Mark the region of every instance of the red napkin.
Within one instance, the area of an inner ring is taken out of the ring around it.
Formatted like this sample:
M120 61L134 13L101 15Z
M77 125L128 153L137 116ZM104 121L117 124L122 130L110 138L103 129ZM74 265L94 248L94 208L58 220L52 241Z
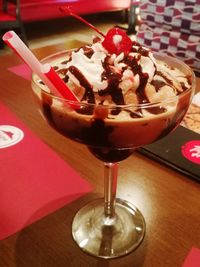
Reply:
M45 144L22 123L7 107L0 103L0 240L5 238L13 234L28 225L38 220L59 208L78 198L92 189L89 183L79 176L79 174L74 170L52 150Z
M32 71L29 67L28 65L24 64L18 64L20 65L13 66L7 69L11 72L17 75L22 77L23 78L27 80L31 80Z
M200 249L196 248L197 247L192 247L189 253L186 258L182 267L199 267L200 265Z

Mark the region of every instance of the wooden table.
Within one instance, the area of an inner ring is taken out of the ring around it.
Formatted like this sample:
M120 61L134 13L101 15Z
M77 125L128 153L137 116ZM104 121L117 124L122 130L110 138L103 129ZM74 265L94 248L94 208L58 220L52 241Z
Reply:
M0 267L47 267L51 266L60 267L77 267L81 266L94 267L181 267L185 258L192 246L200 247L200 184L179 173L141 155L136 153L120 164L117 196L134 203L141 211L145 217L147 230L144 241L137 250L127 256L113 260L98 259L82 252L73 241L71 234L71 221L77 210L90 200L103 195L103 168L102 163L93 157L85 147L64 138L51 129L46 130L46 124L40 116L32 98L30 82L9 72L7 68L22 62L14 55L8 55L0 57L0 99L34 132L87 180L94 185L95 190L83 197L47 216L14 235L0 242ZM62 44L39 49L34 52L37 57L41 58L51 53L64 49L67 46ZM198 78L198 88L200 88L200 82ZM76 46L70 42L69 46Z

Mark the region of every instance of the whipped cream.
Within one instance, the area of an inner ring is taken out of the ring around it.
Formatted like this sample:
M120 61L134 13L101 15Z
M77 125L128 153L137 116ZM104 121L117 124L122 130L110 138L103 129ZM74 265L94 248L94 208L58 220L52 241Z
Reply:
M78 78L70 69L70 66L74 66L85 78L90 85L92 89L96 93L107 88L109 81L109 77L103 77L105 72L105 68L108 69L109 67L111 73L110 78L114 74L118 74L119 87L124 95L129 89L134 91L140 86L140 76L135 69L141 69L143 74L148 75L148 82L151 82L155 73L156 68L154 59L152 54L150 50L146 49L145 57L139 52L140 46L133 46L133 52L129 53L129 59L135 62L135 66L133 69L128 63L127 56L123 52L118 55L114 54L110 55L108 51L103 47L100 41L99 41L80 49L73 51L69 60L66 66L68 70L66 74L67 74L72 83L77 86L81 86L80 80ZM119 43L121 36L116 35L114 41ZM92 55L88 58L87 50L92 51Z
M86 45L78 49L72 51L67 59L62 62L59 62L55 64L58 71L63 79L79 98L82 101L99 104L115 104L119 105L130 104L136 104L134 105L164 101L169 98L172 98L191 87L190 80L180 70L154 58L152 51L135 42L132 42L132 47L129 53L112 54L103 47L101 39L94 37L92 45ZM120 35L116 35L114 41L119 42L121 37Z
M91 58L87 57L85 54L83 49L80 49L80 50L72 52L71 59L67 64L66 67L68 68L71 66L75 66L84 76L93 88L94 92L98 92L98 90L105 89L107 85L107 82L101 80L101 77L104 70L102 63L106 57L106 53L102 50L103 51L97 51L93 54ZM72 82L78 86L80 86L80 82L69 69L67 73L67 74Z

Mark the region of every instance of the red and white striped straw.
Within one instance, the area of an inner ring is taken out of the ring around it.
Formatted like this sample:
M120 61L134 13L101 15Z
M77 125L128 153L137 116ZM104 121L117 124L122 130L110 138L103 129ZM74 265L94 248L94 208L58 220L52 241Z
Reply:
M69 89L66 90L66 86L68 88L65 83L56 72L50 64L46 63L41 66L41 70L42 74L43 74L53 83L56 88L59 88L59 91L62 96L68 100L75 101L79 101L72 91Z
M42 70L43 66L35 56L24 43L14 31L7 31L3 36L3 40L8 46L12 48L15 53L30 67L34 73L36 73L53 94L57 96L66 98L68 100L79 101L77 98L66 85L64 82L55 71L51 67L47 72L47 69L44 73ZM67 97L70 96L70 98Z

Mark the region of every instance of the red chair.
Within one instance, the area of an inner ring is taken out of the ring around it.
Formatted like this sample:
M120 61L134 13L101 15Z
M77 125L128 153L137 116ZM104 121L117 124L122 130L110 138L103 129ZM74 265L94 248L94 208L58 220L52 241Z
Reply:
M2 41L2 35L3 35L5 31L10 30L20 30L20 32L19 34L25 43L27 44L27 40L25 31L24 26L21 19L20 14L20 0L1 0L2 7L0 11L0 36ZM3 42L1 44L1 46L3 46Z

